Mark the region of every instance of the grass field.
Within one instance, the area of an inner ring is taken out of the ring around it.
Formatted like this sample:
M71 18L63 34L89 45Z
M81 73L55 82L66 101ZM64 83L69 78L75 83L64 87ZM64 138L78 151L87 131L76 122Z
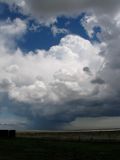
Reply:
M22 137L25 138L25 137L28 138L28 137L33 138L31 137L47 140L66 140L83 141L92 141L96 142L96 141L100 142L104 141L103 142L107 141L110 142L120 142L120 130L115 130L113 131L81 131L83 132L79 131L28 131L20 132L16 132L16 136L22 138Z
M0 160L120 160L120 143L115 142L117 143L99 142L100 143L94 142L87 142L67 141L62 141L42 140L38 138L16 138L14 139L0 139Z

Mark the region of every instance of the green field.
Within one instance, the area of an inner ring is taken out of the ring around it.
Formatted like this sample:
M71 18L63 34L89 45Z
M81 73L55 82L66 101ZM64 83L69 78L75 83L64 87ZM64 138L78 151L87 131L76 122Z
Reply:
M0 139L0 160L120 160L120 143L98 142L86 142L68 141L61 141L53 140L55 141L49 140L42 140L38 138L17 138L13 139Z

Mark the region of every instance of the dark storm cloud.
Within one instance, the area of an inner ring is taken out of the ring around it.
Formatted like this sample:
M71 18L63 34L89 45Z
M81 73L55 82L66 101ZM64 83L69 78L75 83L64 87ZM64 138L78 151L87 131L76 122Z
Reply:
M101 78L99 77L94 78L96 79L91 80L91 83L96 84L101 84L99 85L105 84L105 81Z
M77 11L81 10L85 10L89 8L90 9L94 9L102 11L103 10L105 12L111 12L118 8L119 4L120 6L120 1L118 0L108 0L104 1L94 0L65 0L67 1L61 0L62 1L56 0L50 0L52 1L44 0L45 1L39 0L35 0L37 1L31 0L26 0L26 4L30 7L31 11L38 13L36 14L40 13L44 13L45 14L50 13L48 14L55 13L64 13L71 12L77 10Z
M20 0L22 1L14 0L10 0L12 1L6 0L0 0L0 2L2 2L10 4L11 9L12 8L12 4L16 4L17 5L21 8L21 11L22 13L30 15L36 19L38 19L42 22L46 23L47 24L54 22L55 22L55 18L58 16L64 15L69 16L74 16L79 14L82 12L90 12L92 11L97 13L98 15L101 14L107 13L107 14L111 15L118 11L119 10L120 2L119 0L107 0L103 1L97 0L50 0L52 1L46 0ZM13 9L15 8L14 5L13 5Z
M90 75L92 75L92 74L89 67L85 67L84 66L83 71Z

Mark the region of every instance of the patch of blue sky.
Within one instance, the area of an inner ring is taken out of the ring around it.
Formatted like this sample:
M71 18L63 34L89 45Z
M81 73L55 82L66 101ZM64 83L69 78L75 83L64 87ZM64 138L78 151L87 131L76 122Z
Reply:
M101 41L99 37L99 35L102 31L101 27L99 26L95 26L93 29L93 34L90 41L94 43L95 42L96 42L100 43Z
M69 18L65 17L58 17L58 20L56 24L57 27L64 28L70 31L71 34L75 34L80 36L92 42L100 42L100 40L98 36L98 33L101 33L101 29L100 26L96 26L93 28L93 32L92 36L89 36L84 27L80 22L85 17L86 13L83 13L81 14L77 17L76 18L72 18L68 17Z
M84 38L89 40L89 37L86 31L82 25L81 23L80 25L80 20L84 18L85 14L86 13L83 13L79 15L79 16L71 18L72 17L59 17L57 23L56 22L57 27L64 28L70 31L71 34L75 34L80 36Z
M43 49L48 50L51 46L56 45L58 44L60 40L63 36L62 34L56 35L58 36L53 36L52 32L51 31L50 27L42 26L38 27L37 30L33 31L35 30L31 29L31 24L28 28L28 30L23 39L22 37L22 40L20 40L17 42L19 47L23 50L27 52L28 51L33 51L37 49Z
M8 5L5 3L0 3L0 21L4 21L8 19L9 17L12 21L13 20L16 18L25 19L28 17L25 15L23 15L20 11L19 13L19 8L16 8L12 10L10 9L9 5Z
M29 29L25 36L24 35L24 40L18 42L19 46L24 50L28 51L38 49L43 49L48 50L51 46L56 45L58 45L62 37L63 37L67 34L65 33L60 33L55 36L53 34L51 30L51 26L49 27L45 26L41 25L43 26L38 27L36 31ZM83 18L84 14L82 13L81 15L76 18L66 17L62 16L57 18L57 22L54 25L58 28L63 28L68 30L69 32L69 34L73 34L78 35L86 39L90 40L90 38L82 25L81 23L80 25L80 19ZM33 20L29 22L29 24L28 28L31 28L32 25L37 26L38 24Z
M28 28L26 33L23 38L19 39L16 40L16 42L17 46L23 50L25 52L34 51L37 49L42 49L49 50L50 47L56 45L58 45L61 39L62 38L67 34L65 33L60 33L55 36L53 34L51 30L51 26L47 26L41 25L36 22L36 20L32 20L32 19L28 21L28 17L24 15L22 15L19 11L19 9L15 8L15 9L11 11L9 7L9 6L4 3L0 3L0 20L3 21L9 18L12 20L16 18L19 18L23 20L27 20L28 22ZM100 33L101 31L99 26L94 27L94 32L92 37L90 37L83 26L80 22L80 20L84 18L85 14L86 13L83 13L76 17L68 17L62 16L57 18L57 22L54 25L58 28L63 28L69 31L69 34L73 34L78 35L92 42L99 42L99 38L97 37L97 33Z
M44 26L39 26L34 20L33 20L29 22L28 31L24 37L24 40L20 41L18 41L18 45L25 51L29 51L39 49L43 49L48 50L51 46L56 45L58 45L61 39L62 38L67 34L65 33L60 33L55 36L53 34L51 30L51 25L50 27ZM57 21L54 25L58 28L63 28L69 31L69 34L73 34L78 35L90 41L92 42L90 43L96 42L100 42L98 37L97 36L101 31L100 27L98 26L94 27L93 30L94 31L92 37L89 36L84 27L80 23L80 19L83 18L84 14L82 14L76 18L72 18L68 17L69 18L63 17L58 17ZM33 27L31 26L36 26L37 30L30 29ZM38 25L38 28L37 26Z

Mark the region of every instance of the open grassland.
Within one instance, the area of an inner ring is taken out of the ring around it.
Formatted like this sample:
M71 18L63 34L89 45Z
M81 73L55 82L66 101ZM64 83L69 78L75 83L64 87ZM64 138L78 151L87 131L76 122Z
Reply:
M47 140L68 140L73 141L71 140L76 141L84 141L99 142L103 142L101 141L106 142L104 141L113 142L120 142L120 131L118 130L114 131L31 131L21 132L17 132L16 135L17 137L36 138Z
M120 143L116 142L117 143L109 142L88 142L72 141L68 141L46 140L42 140L38 138L16 138L12 139L0 139L0 160L120 160Z

